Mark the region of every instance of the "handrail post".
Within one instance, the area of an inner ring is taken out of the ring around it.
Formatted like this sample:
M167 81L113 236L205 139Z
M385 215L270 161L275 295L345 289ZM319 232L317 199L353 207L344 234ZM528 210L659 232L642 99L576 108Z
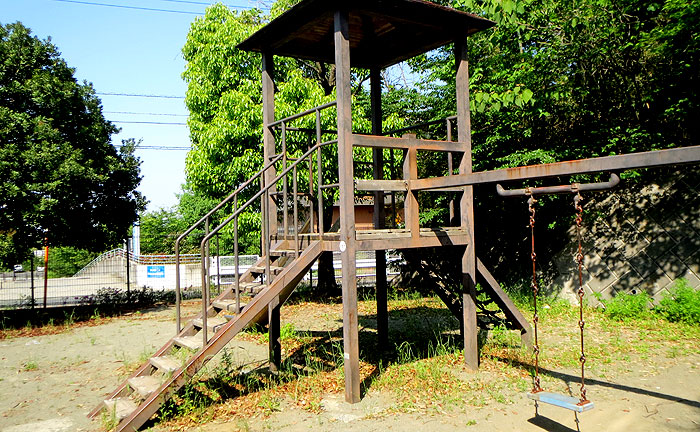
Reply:
M234 254L235 276L235 287L236 309L236 314L240 314L240 286L239 263L239 251L238 238L239 240L238 231L238 216L236 216L234 220ZM234 199L234 214L238 209L238 200L237 195Z
M283 230L285 238L289 234L288 211L288 177L286 174L283 179ZM286 170L287 166L287 157L286 134L286 122L283 122L281 131L282 149L282 171Z
M322 187L323 183L322 166L322 147L319 145L317 152L317 178L318 200L318 225L319 241L322 237L324 232L323 219L323 192ZM320 110L316 109L316 114L317 140L317 145L321 143L321 121Z
M202 282L203 280L202 289L202 327L203 341L202 350L206 346L208 341L207 332L208 305L209 277L209 242L208 238L209 234L209 217L205 221L205 240L203 240L201 249L202 255Z
M221 290L221 282L220 261L220 243L219 234L217 233L215 239L216 237L216 260L217 282L217 296L220 294Z
M210 294L211 278L211 264L210 243L210 239L206 243L206 273L207 277L206 290L207 294L206 299L208 304ZM208 236L210 232L210 220L208 217L205 223L205 236Z
M454 169L453 165L454 163L453 156L454 158L453 152L448 152L447 156L448 176L452 176L454 173ZM448 142L452 142L452 119L448 117L445 119L446 123L446 137ZM451 225L454 220L456 212L455 206L455 202L454 198L449 201L449 222Z
M200 263L201 271L202 295L202 328L201 330L203 338L203 342L202 349L206 347L208 341L207 334L207 313L206 290L207 275L206 272L206 260L209 260L206 256L206 249L207 235L202 241L200 246L201 258L201 265Z
M308 173L309 179L308 185L309 189L308 196L309 218L310 223L309 232L311 234L315 233L314 220L314 207L312 198L313 196L313 156L311 153L308 157Z
M269 221L270 210L269 187L267 187L263 194L266 198L265 201L265 206L266 208L264 213L269 216L265 218L266 230L266 235L264 239L264 247L266 259L265 278L265 285L270 285L270 240L271 236L269 232L270 228L270 219Z
M177 238L175 244L175 284L176 316L176 335L180 334L181 328L181 310L180 312L181 306L180 279L180 255L179 248L180 238Z
M293 169L293 206L294 235L295 241L295 258L298 258L299 254L299 232L298 209L298 198L297 191L298 193L297 176L297 166L295 165Z

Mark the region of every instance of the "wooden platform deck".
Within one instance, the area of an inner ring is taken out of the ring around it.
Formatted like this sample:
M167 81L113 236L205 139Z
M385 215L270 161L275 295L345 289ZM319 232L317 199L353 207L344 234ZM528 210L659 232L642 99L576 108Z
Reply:
M467 229L462 227L443 227L439 228L421 228L417 235L412 235L410 230L402 228L361 230L356 231L357 250L376 250L399 249L456 245L464 245L468 244ZM325 251L339 251L340 234L336 232L325 233L321 236L317 233L306 233L298 235L299 247L303 249L310 241L321 240ZM287 241L289 246L293 248L296 237L292 235L280 235L275 236L276 241Z

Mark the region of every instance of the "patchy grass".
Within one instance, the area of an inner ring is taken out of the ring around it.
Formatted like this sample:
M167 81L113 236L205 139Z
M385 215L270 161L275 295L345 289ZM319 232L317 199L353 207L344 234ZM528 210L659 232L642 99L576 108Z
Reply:
M482 333L480 344L481 369L476 373L465 367L458 323L437 298L402 296L389 300L391 347L376 347L376 304L370 300L359 301L361 392L376 392L391 395L392 404L385 412L463 413L474 407L496 404L509 405L522 393L531 389L533 353L522 344L519 333L497 323ZM236 366L226 352L218 365L201 373L199 380L187 385L159 411L158 417L165 428L188 429L214 418L226 418L242 430L250 427L252 419L268 417L290 405L314 413L320 412L322 399L330 394L342 394L344 390L342 328L342 305L337 303L313 303L305 301L290 304L284 307L282 334L284 358L281 370L273 375L263 362L255 368ZM587 367L591 374L603 377L625 368L639 368L646 358L671 358L700 353L700 326L667 322L654 314L632 317L622 322L597 309L586 307L584 311ZM578 319L578 308L559 301L543 301L540 316L540 365L543 385L554 391L568 391L563 376L575 378L578 374L580 350ZM265 345L268 337L261 329L251 329L237 337ZM530 320L532 315L527 305L519 305Z

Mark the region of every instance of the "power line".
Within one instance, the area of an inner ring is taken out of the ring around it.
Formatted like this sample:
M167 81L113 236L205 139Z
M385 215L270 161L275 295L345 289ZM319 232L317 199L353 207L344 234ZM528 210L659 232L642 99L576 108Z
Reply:
M114 123L135 124L140 124L161 125L187 125L187 123L181 122L161 122L139 121L129 121L113 120L109 120Z
M182 150L187 151L192 150L192 147L172 146L137 146L136 145L135 150ZM115 145L115 147L119 149L120 148L124 146L119 145Z
M166 95L141 94L122 93L110 92L96 92L97 95L118 96L133 97L154 98L177 99L184 99L184 96ZM56 1L65 1L63 0L53 0Z
M182 117L186 117L190 116L186 114L162 113L137 112L120 111L104 111L105 114L114 114L135 115L158 116L165 116Z
M117 8L138 10L158 12L177 13L181 14L196 15L202 15L202 13L198 12L165 9L155 8L148 8L135 6L119 5L104 3L90 2L86 1L74 0L53 0L51 1L70 3L85 5L109 7Z
M179 10L156 8L151 8L135 6L113 4L76 0L51 0L53 1L86 5L108 7L126 9L138 10L156 12L173 13L203 16L202 12L185 11ZM162 1L166 1L176 3L203 5L211 6L211 3L200 2L185 0L159 0ZM253 7L243 6L225 5L232 9L254 9Z
M176 3L190 4L211 6L213 4L211 3L203 2L187 0L160 0L160 1ZM238 6L225 4L227 5L224 5L230 8L241 9L254 9L254 7L246 6Z

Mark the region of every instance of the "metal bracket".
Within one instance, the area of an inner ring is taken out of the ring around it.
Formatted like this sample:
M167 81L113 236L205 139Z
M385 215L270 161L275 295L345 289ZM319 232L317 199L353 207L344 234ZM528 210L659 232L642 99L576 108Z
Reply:
M519 189L515 189L509 190L504 188L499 184L496 185L497 193L503 197L529 196L551 194L565 194L592 191L599 191L611 189L619 184L620 180L619 176L615 173L611 173L608 182L588 183L583 184L575 183L568 185L564 185L540 187L534 187Z

